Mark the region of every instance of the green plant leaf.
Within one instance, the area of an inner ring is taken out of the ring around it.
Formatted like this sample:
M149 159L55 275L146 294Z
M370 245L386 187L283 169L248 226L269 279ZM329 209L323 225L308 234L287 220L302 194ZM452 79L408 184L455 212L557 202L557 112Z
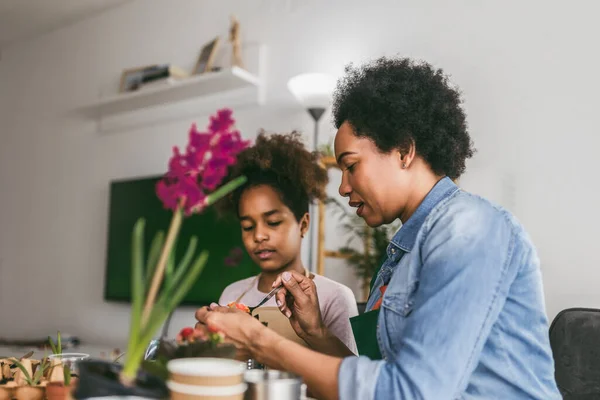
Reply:
M167 285L172 281L174 273L177 244L177 238L176 238L173 243L171 252L170 253L168 257L166 267L165 266L164 284Z
M54 354L58 354L58 352L57 348L54 343L53 339L49 336L48 337L48 341L50 345L51 349L53 353Z
M123 366L122 374L130 379L134 379L141 363L146 349L148 345L153 338L155 334L166 320L170 312L166 307L166 298L161 292L161 296L158 301L154 305L146 323L139 333L139 335L133 345L128 347L126 360Z
M34 385L38 385L40 381L46 367L47 366L43 363L40 363L36 370L32 379L32 386Z
M65 386L70 386L71 378L71 371L69 365L64 365L63 369L64 383Z
M167 308L169 311L169 313L176 307L187 294L202 272L206 264L209 255L208 251L204 250L195 261L190 270L188 275L183 279L181 283L177 285L177 291L170 297L169 302Z
M188 247L185 254L183 258L179 264L175 273L172 279L169 283L165 285L165 293L170 293L173 289L178 287L181 280L185 274L188 269L190 263L194 256L196 249L197 239L194 235L190 240Z
M241 176L236 178L224 185L219 188L206 197L205 206L207 207L213 204L217 201L224 197L228 194L236 189L247 181L247 176Z
M60 331L57 331L57 345L58 353L56 354L62 354L62 350L61 335Z
M134 227L132 241L132 279L131 283L132 287L132 294L131 317L129 337L128 348L134 348L138 339L141 328L141 317L144 298L143 265L143 256L144 252L143 247L145 220L141 217L136 223Z
M146 293L148 292L151 282L153 276L155 271L162 248L164 244L164 231L159 231L154 237L151 246L146 266L146 276L145 280L146 284Z
M32 379L29 373L22 363L19 361L15 359L12 360L12 361L22 372L28 385L31 386L31 383Z

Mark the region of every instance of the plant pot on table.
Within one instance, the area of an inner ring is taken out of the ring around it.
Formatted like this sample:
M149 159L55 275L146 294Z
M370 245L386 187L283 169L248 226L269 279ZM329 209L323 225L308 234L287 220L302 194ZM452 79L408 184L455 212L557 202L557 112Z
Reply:
M70 386L65 386L64 382L49 382L46 387L46 396L47 400L67 400L72 399L72 392L76 386L77 378L72 378Z
M140 371L133 385L129 386L124 384L120 381L120 374L122 369L122 365L101 360L95 360L91 359L80 362L78 366L79 370L78 382L76 388L72 394L73 398L78 399L83 399L99 397L128 396L141 397L155 399L163 399L169 397L169 392L165 382L156 376L151 375L144 371Z
M44 396L44 387L37 385L35 386L20 386L15 388L13 396L16 400L42 400Z

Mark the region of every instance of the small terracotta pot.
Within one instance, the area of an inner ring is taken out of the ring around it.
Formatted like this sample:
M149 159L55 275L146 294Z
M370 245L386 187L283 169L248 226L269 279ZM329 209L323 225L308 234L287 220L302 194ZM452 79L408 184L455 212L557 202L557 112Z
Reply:
M13 396L14 387L8 387L4 385L0 385L0 400L11 400Z
M42 400L44 396L44 388L40 386L23 386L15 388L14 397L18 400Z
M71 394L72 386L66 386L61 382L50 382L46 387L46 396L48 400L66 400L71 398Z

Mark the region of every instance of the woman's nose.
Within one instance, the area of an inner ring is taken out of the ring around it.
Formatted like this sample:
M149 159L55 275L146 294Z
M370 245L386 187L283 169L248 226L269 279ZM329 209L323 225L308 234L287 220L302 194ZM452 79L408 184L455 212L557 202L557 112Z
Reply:
M346 176L345 178L345 174L342 174L342 177L338 192L343 197L349 197L352 191L351 187L348 182Z

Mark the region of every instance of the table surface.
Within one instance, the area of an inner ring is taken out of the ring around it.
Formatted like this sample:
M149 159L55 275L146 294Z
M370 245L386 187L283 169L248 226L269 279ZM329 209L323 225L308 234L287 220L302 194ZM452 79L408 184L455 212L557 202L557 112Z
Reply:
M109 359L114 349L108 346L80 344L80 346L64 349L63 353L80 353L89 354L91 358ZM0 346L0 358L5 357L14 357L19 358L21 357L30 351L34 351L32 358L35 359L40 359L44 357L44 350L35 347L21 346ZM48 351L46 355L51 354Z

